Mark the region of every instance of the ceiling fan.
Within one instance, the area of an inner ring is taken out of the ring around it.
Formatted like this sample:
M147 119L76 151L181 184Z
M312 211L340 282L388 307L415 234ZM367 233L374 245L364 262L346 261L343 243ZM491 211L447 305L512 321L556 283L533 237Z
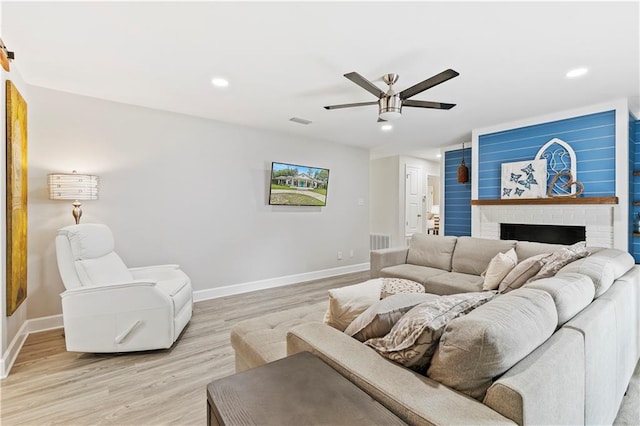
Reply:
M379 108L379 112L378 121L390 121L401 117L402 107L413 107L437 109L452 109L456 104L414 100L409 99L409 98L459 75L459 73L451 69L448 69L408 88L398 93L394 92L393 85L398 81L399 75L392 73L383 75L383 80L389 87L386 93L368 80L356 72L344 74L344 76L353 82L379 98L378 101L365 102L345 104L325 106L326 110L373 105L378 104Z

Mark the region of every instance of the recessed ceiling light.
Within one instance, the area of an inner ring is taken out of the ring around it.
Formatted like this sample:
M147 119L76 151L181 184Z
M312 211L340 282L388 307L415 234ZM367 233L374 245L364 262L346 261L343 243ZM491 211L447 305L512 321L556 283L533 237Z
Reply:
M441 158L443 156L441 154L437 154L436 156L437 158Z
M212 84L217 87L227 87L229 84L228 80L218 77L216 77L211 80Z
M581 68L576 68L571 70L566 73L566 77L569 78L576 78L584 75L588 73L588 68L584 67L579 67Z
M382 131L389 131L393 129L393 126L390 124L385 124L380 127Z

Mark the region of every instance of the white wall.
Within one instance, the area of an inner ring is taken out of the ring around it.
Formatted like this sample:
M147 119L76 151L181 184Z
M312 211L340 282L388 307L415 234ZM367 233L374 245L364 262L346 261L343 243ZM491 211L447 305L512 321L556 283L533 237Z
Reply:
M82 222L108 223L115 235L116 249L128 266L178 263L191 278L196 291L368 262L368 181L369 160L367 151L321 141L309 140L202 119L79 96L32 86L30 103L29 202L29 285L28 318L36 318L60 313L59 293L63 291L55 260L54 237L58 228L72 224L71 203L47 199L46 177L49 172L77 172L100 175L100 200L84 202ZM272 161L330 168L327 207L277 207L268 205L269 172ZM346 253L342 261L337 260L337 250Z
M370 165L370 229L371 233L391 235L391 245L395 247L399 247L404 245L404 238L399 232L398 223L400 219L398 206L399 202L399 195L398 191L399 183L399 165L398 156L393 156L371 160Z
M406 245L405 232L405 171L407 165L421 168L422 194L426 195L427 175L440 175L440 168L438 163L414 157L404 156L390 156L371 160L370 169L370 198L371 202L370 215L370 229L372 233L390 234L392 238L392 246L401 247ZM422 218L426 216L426 206L423 205Z

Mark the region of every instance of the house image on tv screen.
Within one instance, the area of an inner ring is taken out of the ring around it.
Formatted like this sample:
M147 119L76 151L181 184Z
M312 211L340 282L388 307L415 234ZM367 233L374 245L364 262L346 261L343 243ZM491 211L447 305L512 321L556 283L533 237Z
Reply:
M274 205L322 206L326 206L326 198L329 174L329 170L327 169L272 162L269 204Z

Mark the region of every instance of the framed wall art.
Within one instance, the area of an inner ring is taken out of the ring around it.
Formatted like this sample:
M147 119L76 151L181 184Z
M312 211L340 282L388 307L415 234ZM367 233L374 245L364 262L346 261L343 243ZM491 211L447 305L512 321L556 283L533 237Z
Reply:
M547 163L546 159L533 160L507 163L502 163L501 186L501 199L506 199L519 198L523 199L528 198L542 198L546 197L547 183Z
M7 80L6 85L6 208L7 257L6 262L7 267L6 292L6 315L10 317L27 297L27 199L28 195L27 186L27 104L12 82Z

